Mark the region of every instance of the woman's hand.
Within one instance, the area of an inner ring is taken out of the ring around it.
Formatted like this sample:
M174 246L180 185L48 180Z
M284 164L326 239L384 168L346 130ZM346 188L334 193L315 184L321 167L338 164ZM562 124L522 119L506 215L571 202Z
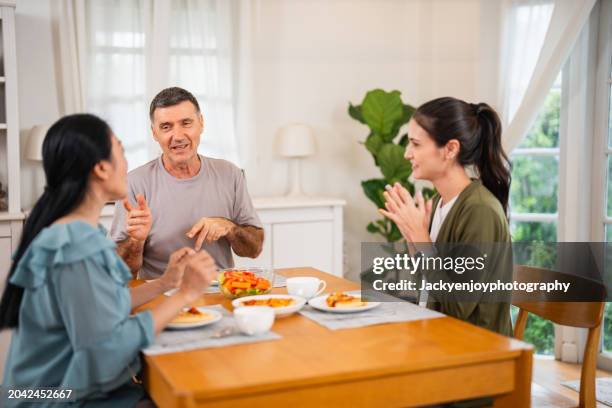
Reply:
M153 327L156 334L160 333L176 316L183 308L198 299L216 276L217 272L213 258L206 251L196 252L188 248L184 248L175 252L171 256L171 262L175 264L178 269L183 271L179 289L173 296L164 298L152 308Z
M191 301L197 299L205 290L217 276L216 266L213 258L205 251L200 251L193 255L189 255L178 262L184 264L184 272L180 286L179 292L183 294Z
M428 230L431 214L432 204L431 199L426 203L420 191L416 196L416 203L407 190L398 183L393 186L383 193L385 200L385 206L387 210L379 209L380 213L395 223L403 236L408 242L417 243L424 243L431 242Z
M180 287L183 276L186 263L181 261L187 256L192 255L196 253L192 248L184 247L170 254L168 265L164 273L160 278L164 291Z

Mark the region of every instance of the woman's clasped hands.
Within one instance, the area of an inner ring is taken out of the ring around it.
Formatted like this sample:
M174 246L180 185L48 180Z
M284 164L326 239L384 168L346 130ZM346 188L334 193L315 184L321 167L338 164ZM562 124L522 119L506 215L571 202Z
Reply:
M430 199L427 203L419 190L414 199L410 194L400 183L396 182L393 186L387 185L386 190L383 194L385 201L385 206L386 210L380 208L378 211L396 224L402 235L408 241L414 243L422 243L431 242L430 236L428 231L432 208L432 203Z
M164 274L160 279L164 282L164 286L168 289L176 288L192 297L199 297L216 277L217 273L214 259L205 251L201 251L197 252L191 248L185 247L172 253L169 260L168 266Z

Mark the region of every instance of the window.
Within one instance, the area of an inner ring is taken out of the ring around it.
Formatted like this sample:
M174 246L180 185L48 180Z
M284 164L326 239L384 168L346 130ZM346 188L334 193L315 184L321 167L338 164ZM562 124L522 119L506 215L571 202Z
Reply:
M511 220L511 231L513 242L537 242L550 243L557 242L558 204L559 179L561 95L562 74L560 73L549 93L543 107L530 131L519 147L512 152L511 159L513 167L510 197ZM552 354L554 349L554 328L551 322L529 314L524 340L534 345L537 354ZM550 258L540 257L540 251L529 252L529 259L519 259L519 263L542 267L552 268ZM513 308L513 317L518 311Z
M548 95L543 107L536 121L525 139L518 148L513 151L511 157L513 167L512 172L513 181L510 194L511 222L513 241L520 242L530 241L555 242L557 238L559 174L559 132L561 101L561 73Z
M231 26L229 6L229 2L207 2L207 7L190 8L188 0L172 0L172 14L169 50L169 83L190 90L199 101L205 118L207 136L204 143L200 145L200 152L208 156L223 158L238 163L236 139L230 136L234 133L234 125L231 34L223 28ZM219 31L227 34L222 36L218 35ZM207 137L212 134L220 137Z
M239 165L238 148L234 127L234 78L232 22L232 2L221 0L174 0L166 2L87 0L85 8L85 22L87 63L84 68L86 73L86 109L97 114L109 122L115 133L123 142L130 170L158 156L159 148L151 135L148 107L152 97L165 87L180 86L192 92L199 102L205 121L205 129L199 151L205 155L227 159Z
M133 1L108 3L101 1L89 1L86 7L87 57L87 93L86 104L88 110L101 116L108 121L118 138L122 140L130 169L143 164L149 160L147 141L150 137L147 115L147 98L145 82L145 48L146 38L143 14L138 2Z
M605 86L607 93L606 101L608 105L606 110L607 118L607 131L603 135L607 142L607 147L605 151L606 177L605 197L604 198L606 203L604 206L605 212L603 218L605 242L612 242L612 60L609 64L608 74ZM607 352L612 352L612 306L607 302L604 315L603 338L602 351Z

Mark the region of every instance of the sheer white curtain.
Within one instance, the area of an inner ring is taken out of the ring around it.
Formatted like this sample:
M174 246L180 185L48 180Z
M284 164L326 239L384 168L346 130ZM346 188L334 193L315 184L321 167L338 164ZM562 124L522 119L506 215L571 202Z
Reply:
M70 21L69 27L77 27L59 39L62 52L62 64L71 57L69 66L77 67L65 75L69 79L62 87L66 96L81 95L81 104L65 112L88 111L106 118L124 144L130 168L134 168L155 157L159 150L151 135L148 113L148 105L153 96L167 86L180 86L192 92L199 102L206 121L200 151L208 156L224 158L241 165L236 130L236 94L235 83L239 72L234 61L236 22L236 3L222 0L62 0L64 7L60 9L60 23Z
M505 2L503 20L504 32L501 49L500 66L500 99L498 103L506 129L504 133L504 144L506 151L510 151L520 143L536 118L540 108L587 20L596 0L510 0Z
M525 94L541 49L554 7L554 0L521 0L506 5L506 29L504 35L504 41L506 46L501 48L505 51L501 67L501 77L505 79L502 90L503 108L502 116L509 121L515 116L517 109Z
M239 161L234 124L234 92L233 87L234 79L232 10L231 1L173 0L171 6L169 41L167 60L169 64L167 85L177 85L189 90L195 95L205 116L205 130L200 147L201 152L207 156L220 157L231 160L235 163Z
M85 66L86 56L85 13L83 1L67 0L61 0L54 4L57 8L58 22L57 26L60 45L60 62L59 66L61 78L59 89L62 114L67 114L85 111L85 80L86 70Z
M143 164L150 158L148 146L151 140L147 111L148 97L145 86L146 60L146 35L148 2L143 0L90 0L85 3L86 16L85 25L87 55L86 64L86 110L96 114L108 120L117 136L122 140L130 168Z

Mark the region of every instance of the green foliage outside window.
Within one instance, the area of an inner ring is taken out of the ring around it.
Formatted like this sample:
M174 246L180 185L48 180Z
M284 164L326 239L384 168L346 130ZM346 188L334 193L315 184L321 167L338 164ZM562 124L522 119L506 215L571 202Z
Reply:
M605 308L603 321L604 325L603 330L603 350L605 351L612 352L612 308L610 303L607 303Z
M512 160L513 165L511 191L511 208L514 213L557 213L559 164L557 157L545 156L515 156ZM530 251L525 251L516 262L533 266L552 268L555 263L550 252L538 247L537 243L553 243L557 241L557 227L556 222L511 222L513 242L524 242L535 243ZM544 147L559 147L560 95L560 91L553 89L549 94L543 108L521 148ZM524 340L534 345L536 354L552 354L554 350L554 328L551 322L534 315L529 315L525 332ZM518 313L518 308L512 307L513 321Z

